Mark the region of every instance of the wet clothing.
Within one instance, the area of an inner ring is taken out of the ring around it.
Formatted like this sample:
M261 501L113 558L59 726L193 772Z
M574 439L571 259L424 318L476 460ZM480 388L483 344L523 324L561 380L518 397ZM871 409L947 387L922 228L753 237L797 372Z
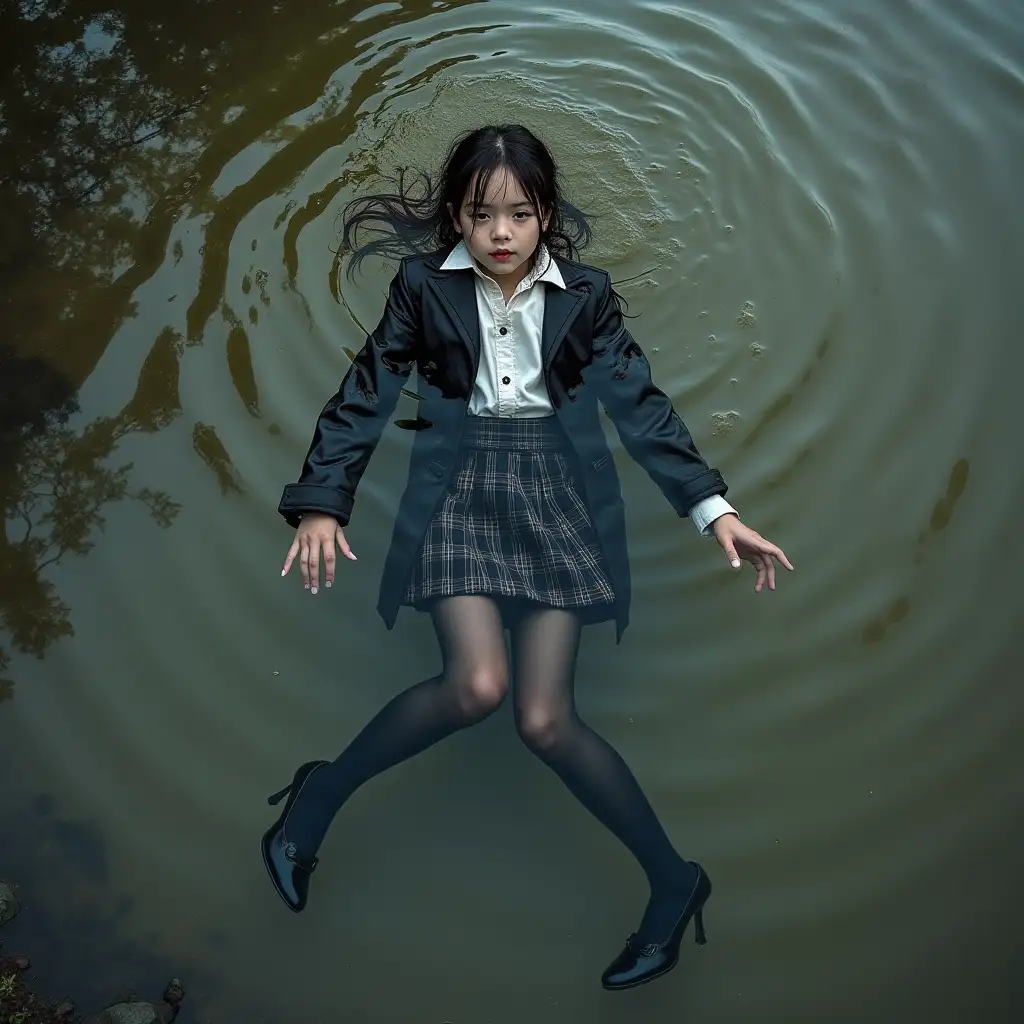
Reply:
M429 525L403 602L423 608L431 598L468 594L481 594L578 610L590 623L615 618L614 593L604 566L600 544L572 475L566 453L569 447L555 416L526 418L468 417L452 485Z
M458 483L466 461L462 441L486 343L477 297L476 272L444 266L457 249L404 258L392 283L384 314L346 374L339 389L322 410L298 482L286 486L278 510L293 527L306 512L327 513L348 524L359 479L415 367L418 418L423 428L415 434L407 484L399 506L379 590L377 609L390 630L406 597L437 515ZM628 625L631 591L623 502L615 466L599 418L599 404L612 420L628 453L647 471L680 516L691 514L700 527L708 525L706 499L725 496L727 487L720 473L707 465L667 396L653 382L645 354L625 328L607 272L554 257L564 288L540 274L530 290L543 289L544 303L539 342L543 382L554 415L566 440L566 478L583 502L602 553L602 564L613 593L617 640Z

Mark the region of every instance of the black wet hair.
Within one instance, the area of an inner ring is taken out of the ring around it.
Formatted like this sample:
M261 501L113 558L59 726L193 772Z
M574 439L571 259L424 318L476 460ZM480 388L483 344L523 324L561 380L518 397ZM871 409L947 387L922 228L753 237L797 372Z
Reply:
M494 172L504 170L517 181L539 217L550 212L550 220L539 238L553 255L575 260L591 239L591 230L583 213L564 199L558 170L548 147L526 127L514 123L480 127L462 134L453 142L439 172L433 176L422 170L399 169L390 181L396 191L361 196L350 201L342 211L341 256L348 256L347 275L351 278L368 255L397 260L406 255L454 247L460 239L447 206L457 211L469 200L475 215L482 204Z

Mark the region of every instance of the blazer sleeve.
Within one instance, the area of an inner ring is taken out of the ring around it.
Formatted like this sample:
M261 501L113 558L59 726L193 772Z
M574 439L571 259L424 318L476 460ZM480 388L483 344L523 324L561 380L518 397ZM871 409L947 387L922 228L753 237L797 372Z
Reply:
M653 382L649 363L642 350L625 327L609 278L607 274L598 298L594 324L593 357L585 378L596 387L599 399L614 424L626 450L648 473L680 516L686 516L695 505L712 495L724 495L728 489L720 471L709 467L697 449L688 430L665 393Z
M295 528L305 512L332 514L342 526L350 519L357 486L412 369L420 331L419 309L408 279L404 260L391 284L383 316L348 369L339 388L320 413L298 482L286 485L277 511Z

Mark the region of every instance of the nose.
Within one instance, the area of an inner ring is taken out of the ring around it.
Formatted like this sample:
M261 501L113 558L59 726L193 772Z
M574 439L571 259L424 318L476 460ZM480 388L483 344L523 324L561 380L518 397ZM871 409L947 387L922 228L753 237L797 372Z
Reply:
M492 237L497 241L504 241L511 238L510 222L505 217L496 217L493 222Z

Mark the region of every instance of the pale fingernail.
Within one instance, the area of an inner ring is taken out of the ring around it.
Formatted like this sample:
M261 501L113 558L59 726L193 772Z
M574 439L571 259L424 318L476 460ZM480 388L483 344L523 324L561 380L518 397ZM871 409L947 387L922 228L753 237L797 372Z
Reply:
M739 568L741 564L740 559L736 559L731 562L732 567L735 568Z
M332 582L331 581L327 581L325 584L326 588L331 588L332 584Z
M313 587L311 590L311 594L315 596L318 592L318 587Z
M282 577L286 575L286 570L282 569L281 574Z

